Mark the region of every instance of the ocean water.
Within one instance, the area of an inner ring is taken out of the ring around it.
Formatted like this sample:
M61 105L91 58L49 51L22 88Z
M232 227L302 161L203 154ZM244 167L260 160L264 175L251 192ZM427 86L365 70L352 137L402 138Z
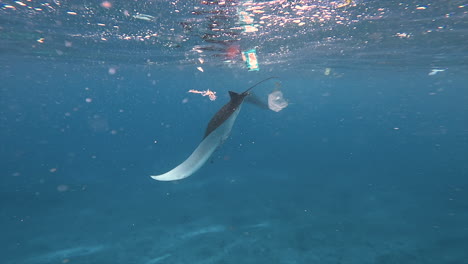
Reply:
M268 1L69 1L1 0L0 9L0 262L7 264L91 263L180 264L236 263L335 264L468 263L468 2L459 0L397 1L346 0ZM150 175L163 174L182 162L200 144L209 120L229 99L228 91L242 92L257 82L275 76L253 89L263 102L271 91L280 90L289 105L277 113L245 102L229 137L200 170L184 180L163 182L153 180ZM188 90L216 92L216 101Z

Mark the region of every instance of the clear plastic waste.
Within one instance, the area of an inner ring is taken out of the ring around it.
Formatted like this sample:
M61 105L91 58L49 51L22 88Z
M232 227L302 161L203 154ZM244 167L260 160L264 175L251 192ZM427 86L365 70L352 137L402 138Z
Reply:
M273 111L278 112L287 107L288 106L288 102L283 98L283 94L281 91L277 90L268 95L268 107Z

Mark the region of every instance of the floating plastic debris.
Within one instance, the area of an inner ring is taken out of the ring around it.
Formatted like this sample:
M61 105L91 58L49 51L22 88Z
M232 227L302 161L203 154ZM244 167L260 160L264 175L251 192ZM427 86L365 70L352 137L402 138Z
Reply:
M209 96L209 99L212 101L216 100L217 96L216 98L216 92L209 90L209 89L205 91L200 91L192 89L187 92L192 93L201 94L203 96Z
M252 50L244 51L242 54L242 58L246 63L247 67L249 71L259 71L259 67L255 49L250 49Z
M400 33L396 33L395 36L401 38L410 38L411 36L411 34L409 33L404 33L404 32L402 33L398 32Z
M283 95L281 91L278 90L273 92L268 95L268 107L273 111L278 112L287 107L288 106L288 102L283 98Z

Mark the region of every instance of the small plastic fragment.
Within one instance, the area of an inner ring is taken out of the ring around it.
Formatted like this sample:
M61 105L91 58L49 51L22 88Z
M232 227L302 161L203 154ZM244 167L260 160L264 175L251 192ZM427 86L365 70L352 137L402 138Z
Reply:
M201 94L203 96L208 96L211 101L212 101L216 100L217 96L216 98L216 92L209 90L209 89L205 91L200 91L192 89L187 92Z
M246 51L242 52L242 58L246 63L246 65L249 71L259 71L259 67L255 49L253 49Z

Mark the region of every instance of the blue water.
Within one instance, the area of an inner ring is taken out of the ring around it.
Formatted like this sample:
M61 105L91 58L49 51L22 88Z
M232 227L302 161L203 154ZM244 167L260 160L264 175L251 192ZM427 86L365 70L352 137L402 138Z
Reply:
M101 2L97 1L0 1L0 173L0 262L8 264L81 263L321 263L364 264L439 263L468 264L468 46L467 1L427 1L421 2L347 1L231 1L222 2L182 1ZM244 103L230 136L199 171L184 180L162 183L148 177L166 172L184 160L200 142L210 118L229 100L228 91L242 92L256 82L274 75L279 77L255 88L260 95L279 87L290 105L278 113ZM250 6L265 7L253 15L258 32L241 32L238 12ZM239 53L255 47L260 71L249 71ZM215 91L218 98L214 102L198 94L187 93L190 89ZM219 33L218 27L231 33Z

